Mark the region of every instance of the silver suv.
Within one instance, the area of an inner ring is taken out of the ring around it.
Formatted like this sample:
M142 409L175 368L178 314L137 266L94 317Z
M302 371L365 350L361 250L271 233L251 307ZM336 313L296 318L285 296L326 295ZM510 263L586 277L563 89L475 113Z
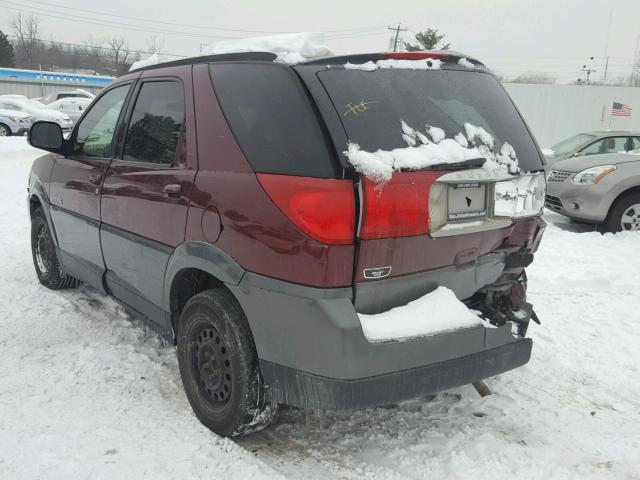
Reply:
M602 230L613 232L629 230L640 230L640 149L629 152L576 157L560 161L554 164L547 177L547 192L544 206L556 212L577 220L600 225Z

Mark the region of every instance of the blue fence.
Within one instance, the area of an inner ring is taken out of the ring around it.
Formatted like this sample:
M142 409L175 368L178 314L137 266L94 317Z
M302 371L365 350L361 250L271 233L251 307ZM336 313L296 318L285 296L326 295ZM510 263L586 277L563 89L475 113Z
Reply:
M67 82L75 86L86 85L86 86L103 87L111 83L115 79L111 77L55 72L15 69L7 68L0 68L0 81L4 81L49 82Z

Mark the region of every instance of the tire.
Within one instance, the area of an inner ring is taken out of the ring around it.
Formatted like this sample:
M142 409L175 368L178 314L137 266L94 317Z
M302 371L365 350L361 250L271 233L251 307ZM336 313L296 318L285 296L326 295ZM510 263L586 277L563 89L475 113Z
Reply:
M0 123L0 137L7 136L11 136L12 134L11 129L6 125L2 123Z
M606 220L600 227L601 231L614 233L627 230L634 231L640 230L640 193L631 193L616 200L610 210Z
M230 293L224 289L218 288L201 292L190 299L185 306L180 317L178 328L177 355L182 382L188 399L198 419L206 426L217 434L227 437L238 437L264 428L275 418L276 407L265 402L264 388L259 369L257 353L247 320L240 306Z
M31 247L33 260L36 273L41 284L50 289L56 290L61 289L75 288L79 285L79 281L75 278L66 274L62 271L57 253L46 218L42 210L39 206L33 214L31 222Z

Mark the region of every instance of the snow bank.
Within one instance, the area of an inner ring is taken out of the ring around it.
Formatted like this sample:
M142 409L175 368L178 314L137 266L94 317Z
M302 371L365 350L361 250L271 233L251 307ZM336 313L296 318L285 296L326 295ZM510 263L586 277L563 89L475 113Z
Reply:
M472 159L485 158L484 169L497 174L516 173L520 171L515 150L505 141L499 152L494 153L494 138L481 127L475 126L468 123L464 125L466 136L460 131L453 139L445 137L445 132L440 128L428 125L426 131L428 136L401 121L402 137L409 146L388 151L382 150L371 152L363 150L357 143L349 142L344 153L356 170L377 183L385 183L390 179L394 171L407 170L417 170L440 164L450 164Z
M438 334L450 331L482 325L482 320L457 299L453 291L444 287L439 287L432 292L403 306L395 308L383 313L371 315L358 314L364 334L368 341L373 342L395 341Z
M160 59L157 53L155 53L145 59L134 62L131 66L129 70L130 71L136 70L142 68L154 65L160 63Z
M216 43L212 48L207 51L208 54L218 54L248 52L271 52L278 56L277 61L289 64L294 64L315 58L334 55L328 47L324 45L324 33L292 33L288 34L250 38L237 40L229 40Z
M360 64L355 64L348 62L344 64L344 68L357 70L372 71L379 69L403 69L426 70L440 70L442 61L438 59L403 60L401 59L383 59L375 62L370 61Z

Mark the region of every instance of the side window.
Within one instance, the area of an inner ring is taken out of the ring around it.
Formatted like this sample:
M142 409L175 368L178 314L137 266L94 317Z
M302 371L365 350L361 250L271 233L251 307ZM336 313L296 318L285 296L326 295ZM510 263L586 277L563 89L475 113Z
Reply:
M265 63L228 64L214 63L210 68L214 88L225 116L246 158L255 172L330 178L335 176L333 158L325 140L321 126L301 82L292 69L279 64Z
M184 123L185 114L184 93L181 83L174 81L150 81L143 84L138 95L128 128L125 143L123 159L129 161L144 162L160 164L173 164L175 160L177 147Z
M87 157L108 158L113 155L113 139L119 116L129 89L130 85L123 85L107 92L97 101L79 125L73 149L73 154Z
M627 141L627 137L610 137L601 139L591 144L583 149L582 152L583 155L592 155L597 154L614 153L626 150L625 149L625 145Z
M633 150L639 149L640 147L640 137L633 137L632 142L633 142L632 149Z

